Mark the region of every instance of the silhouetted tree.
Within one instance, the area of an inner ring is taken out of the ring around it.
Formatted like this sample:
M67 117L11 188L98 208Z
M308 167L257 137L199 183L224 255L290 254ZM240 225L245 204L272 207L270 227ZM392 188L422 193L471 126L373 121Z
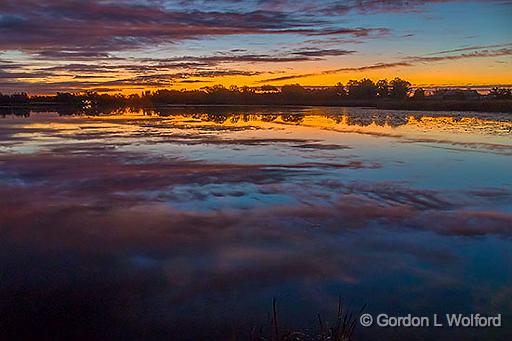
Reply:
M409 108L455 110L455 106L464 110L475 110L508 111L511 104L506 101L499 101L482 103L474 100L482 100L476 91L462 90L440 90L432 96L438 101L423 101L415 103L414 100L429 98L421 88L416 89L410 101L406 100L411 89L411 84L406 80L395 78L389 82L385 79L375 82L366 78L359 80L351 80L344 86L341 82L332 87L314 88L304 87L298 84L285 85L280 88L272 85L266 85L256 88L246 86L240 87L235 85L228 88L221 85L215 85L193 90L182 89L178 90L164 89L128 95L99 93L92 91L73 93L60 92L52 96L29 96L25 93L8 95L0 94L0 106L9 107L27 107L31 105L52 105L59 113L66 114L111 112L125 108L136 110L143 110L147 113L169 114L169 110L161 109L165 104L270 104L274 105L285 104L308 105L372 105L383 108ZM512 99L512 89L496 88L491 89L489 98L504 99ZM460 103L450 104L449 100L463 101L468 102L472 99L474 103ZM398 99L397 103L387 100L380 100L387 98Z
M283 100L293 104L304 102L308 94L308 92L305 88L298 84L294 84L290 85L285 85L281 88L281 92L282 98Z
M390 90L390 97L400 99L405 98L407 97L410 90L411 84L411 83L405 80L401 79L397 77L391 81L390 84L391 89Z
M3 95L1 92L0 94L0 105L9 105L10 103L10 96L6 95Z
M490 90L489 94L497 99L511 99L512 97L512 89L511 89L495 87Z
M366 78L364 78L359 81L357 80L350 80L347 84L348 96L358 99L371 99L376 97L377 91L377 87L373 81Z
M279 89L277 87L270 85L262 85L259 90L263 92L268 92L272 93L279 92Z
M384 80L380 80L376 83L377 89L377 96L380 98L385 98L389 96L389 85L387 79L382 79Z
M334 91L335 95L340 97L345 96L347 95L347 91L344 85L340 82L338 82L334 87Z
M14 105L25 105L29 103L29 98L27 94L28 93L21 92L23 93L16 93L10 96L11 98L11 103Z
M415 90L413 96L411 97L415 100L421 100L425 99L425 90L423 88L419 88Z

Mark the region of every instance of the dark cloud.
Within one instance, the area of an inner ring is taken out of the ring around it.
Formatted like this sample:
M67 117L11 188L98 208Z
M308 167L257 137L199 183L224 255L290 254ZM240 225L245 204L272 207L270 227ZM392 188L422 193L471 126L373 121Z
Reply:
M473 52L456 55L431 56L411 57L406 59L412 62L435 62L451 60L457 60L477 58L499 57L502 56L512 56L512 48L501 48L503 49L491 50L481 50Z
M0 79L9 80L23 79L36 78L41 78L50 75L50 73L44 72L11 72L3 71L4 67L0 65Z
M456 2L461 0L429 0L425 1L421 0L375 0L347 0L349 1L336 2L324 9L324 13L328 15L345 15L352 11L368 14L376 13L397 12L417 12L423 10L422 7L430 4L441 3Z
M186 79L184 80L180 80L179 83L189 83L187 84L194 83L208 83L212 81L206 80L196 80L190 79Z
M117 66L111 65L86 64L68 64L66 65L62 65L45 68L44 70L49 71L62 71L76 73L98 73L111 72L121 69Z
M336 29L311 30L295 30L295 32L303 33L310 36L318 36L341 35L350 35L356 37L367 37L371 35L382 36L390 33L390 29L386 28L340 28Z
M42 93L44 94L49 93L73 91L81 91L89 89L87 83L76 81L58 81L50 82L39 80L32 82L25 81L19 78L2 80L2 78L0 75L0 91L8 92L10 93L15 92Z
M512 45L512 43L507 43L505 44L484 45L475 46L471 46L454 49L440 51L432 53L429 55L447 54L457 52L461 52L479 50L489 49L502 48L508 47Z
M371 65L356 67L343 68L331 70L323 71L325 72L315 73L301 74L278 77L265 79L260 81L260 83L288 80L297 79L314 76L344 72L357 71L364 71L369 70L384 69L397 67L408 66L412 66L412 63L402 62L395 62L393 63L379 63Z
M279 62L291 62L312 60L309 56L295 55L290 55L283 54L281 55L259 54L230 54L206 56L183 56L159 59L148 58L140 60L143 62L150 63L159 63L154 65L156 67L170 65L181 65L178 63L196 63L200 65L214 66L223 63L252 62L260 62L264 63L268 62L272 63Z
M332 74L344 72L374 70L401 67L408 67L423 63L430 63L446 61L480 58L488 58L504 56L512 56L512 48L501 48L503 49L489 50L481 50L469 53L454 55L430 56L416 56L403 58L401 61L386 63L379 63L357 67L349 67L323 71L324 72L302 74L290 75L265 79L260 81L260 83L290 80L327 74Z
M352 0L340 2L320 1L312 3L308 1L199 1L131 0L109 1L50 0L42 2L35 0L5 0L0 3L0 50L12 50L27 53L33 61L18 63L0 62L0 89L8 91L42 89L46 92L109 87L108 83L93 81L93 77L106 78L120 74L112 85L165 86L193 77L219 77L223 75L251 75L243 67L225 65L241 63L289 63L321 60L325 58L353 54L353 50L340 48L341 44L354 44L389 37L393 31L387 27L351 25L340 17L348 13L370 14L374 13L422 11L430 4L448 2L451 0L408 1ZM229 53L198 56L180 56L170 49L185 41L234 35L258 35L267 36L294 35L303 40L298 46L320 46L306 48L286 47L267 53L250 53L245 47L227 46ZM390 68L446 60L510 55L509 43L441 51L435 56L412 57L401 60L320 72L269 78L262 82L291 80L321 74ZM119 57L128 51L143 55L145 50L165 46L169 54L164 58ZM69 79L82 79L83 84L61 80L70 72ZM466 52L474 52L443 58L444 54ZM43 79L35 83L23 80L38 77ZM499 47L504 47L501 52L495 51ZM41 62L46 63L44 68L40 68ZM498 4L504 1L491 1Z
M303 78L313 76L321 74L319 73L309 73L307 74L300 74L284 76L269 78L258 81L258 83L263 83L281 81L290 80Z
M202 70L186 72L169 73L165 73L141 75L125 78L113 80L91 80L95 78L104 78L113 72L118 68L108 66L80 65L74 65L51 68L55 71L63 72L92 73L89 75L78 75L73 78L77 81L55 81L47 80L41 81L39 78L58 75L49 71L32 73L24 72L13 73L0 71L0 84L0 91L25 91L38 93L45 92L76 91L106 89L111 89L110 87L126 86L143 87L151 86L154 87L164 87L189 78L198 77L211 78L227 76L252 76L261 73L256 71L234 70L235 69ZM22 79L36 79L38 81L26 82ZM84 80L92 79L88 81Z
M10 60L2 59L0 57L0 69L14 69L23 67L26 64L21 64L21 63Z
M164 3L152 2L144 4L130 1L106 2L96 0L85 2L52 0L43 2L31 0L18 1L8 0L1 3L0 8L3 14L0 20L0 33L3 37L0 43L0 49L14 49L28 51L42 57L53 59L58 58L76 59L89 58L110 58L109 52L135 48L143 46L166 43L174 43L186 39L195 39L199 37L247 34L274 34L333 35L350 35L362 37L375 33L380 34L386 29L376 28L325 28L323 20L308 16L298 16L287 12L259 10L245 11L203 11L196 9L178 10L172 9Z
M222 69L220 70L203 70L187 72L164 74L155 74L138 76L131 78L100 83L99 85L118 85L123 84L132 85L154 83L154 85L165 84L176 80L185 79L192 77L202 77L209 78L227 76L251 76L259 74L261 72L251 71Z
M17 79L18 83L14 85L21 90L30 90L47 85L47 90L55 89L64 90L66 85L70 86L69 90L86 89L93 87L99 87L123 85L144 86L167 86L177 81L195 77L211 78L226 76L250 76L260 74L256 71L250 71L227 68L227 64L250 63L281 63L317 60L324 56L340 56L354 53L355 51L336 49L303 49L303 50L284 52L278 55L264 54L223 54L219 53L209 56L181 56L165 58L145 58L141 59L127 58L116 58L116 63L104 61L93 63L68 63L36 69L36 71L24 71L26 65L6 62L0 64L0 78L5 80L10 79L9 84L5 85L7 91ZM81 79L82 83L54 81L48 78L43 82L23 83L21 79L59 76L72 74L74 79ZM108 81L94 81L95 78L112 78L120 73L135 75L126 78ZM69 59L79 59L86 54L78 53ZM66 53L56 53L54 57L65 57ZM15 72L7 72L8 68ZM180 69L184 71L175 72Z
M310 49L305 49L293 52L290 54L297 55L311 57L336 56L342 56L356 53L357 52L352 50L336 49L318 49L312 48Z
M67 51L49 50L37 52L36 51L35 55L40 58L46 59L67 60L83 60L92 59L96 60L100 59L117 60L120 58L113 57L109 54L104 52L86 51L75 51L71 52Z
M371 65L358 67L343 68L332 70L327 71L323 74L334 73L342 72L357 71L364 71L369 70L384 69L398 67L407 66L411 66L412 64L405 62L395 62L393 63L379 63Z

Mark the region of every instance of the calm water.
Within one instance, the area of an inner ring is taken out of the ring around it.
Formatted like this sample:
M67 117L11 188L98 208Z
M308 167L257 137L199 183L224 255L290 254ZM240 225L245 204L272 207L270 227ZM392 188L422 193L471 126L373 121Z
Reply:
M501 114L396 112L351 108L174 108L158 112L123 112L115 115L73 116L34 112L24 116L0 115L0 336L37 335L69 337L200 339L246 339L254 327L267 326L273 297L277 298L282 329L315 331L318 312L327 320L334 316L339 295L355 314L364 303L369 314L422 315L454 313L502 314L503 328L484 329L431 329L356 328L355 339L504 339L512 334L512 115Z

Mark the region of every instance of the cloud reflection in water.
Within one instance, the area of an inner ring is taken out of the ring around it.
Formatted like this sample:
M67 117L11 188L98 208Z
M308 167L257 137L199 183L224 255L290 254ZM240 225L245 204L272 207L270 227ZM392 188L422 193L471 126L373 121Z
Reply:
M504 174L510 156L482 144L481 136L491 143L511 147L510 136L489 134L490 123L484 120L480 134L454 133L452 128L432 126L430 144L437 145L464 143L459 150L424 148L424 131L416 125L403 127L327 124L333 116L304 115L300 121L246 120L243 124L229 117L222 123L203 120L202 116L136 117L54 117L34 114L28 118L1 121L2 144L0 158L0 194L1 258L4 270L1 284L2 336L23 335L59 329L67 337L162 337L171 333L185 339L224 336L234 328L242 332L265 320L268 303L274 295L283 298L283 309L295 317L288 323L303 327L312 321L316 312L334 309L333 299L340 293L356 303L368 303L373 311L424 312L472 311L477 308L510 315L510 296L505 293L511 278L510 236L512 232L511 183ZM491 187L486 181L488 169L476 167L463 176L467 161L497 167ZM448 187L430 177L433 170L452 181ZM414 166L418 155L432 165L425 169ZM449 160L445 166L434 159Z

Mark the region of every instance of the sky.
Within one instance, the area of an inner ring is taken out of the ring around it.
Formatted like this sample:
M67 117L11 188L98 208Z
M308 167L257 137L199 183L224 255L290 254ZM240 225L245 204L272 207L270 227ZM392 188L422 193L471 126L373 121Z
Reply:
M452 86L512 86L512 0L404 0L398 1L378 0L315 1L309 0L120 0L116 1L100 0L0 0L0 92L9 93L51 94L56 92L92 90L102 92L136 93L159 88L178 89L194 89L217 84L257 87L266 84L278 86L297 83L306 86L331 86L339 82L366 77L374 80L398 77L407 79L415 86L429 87Z

